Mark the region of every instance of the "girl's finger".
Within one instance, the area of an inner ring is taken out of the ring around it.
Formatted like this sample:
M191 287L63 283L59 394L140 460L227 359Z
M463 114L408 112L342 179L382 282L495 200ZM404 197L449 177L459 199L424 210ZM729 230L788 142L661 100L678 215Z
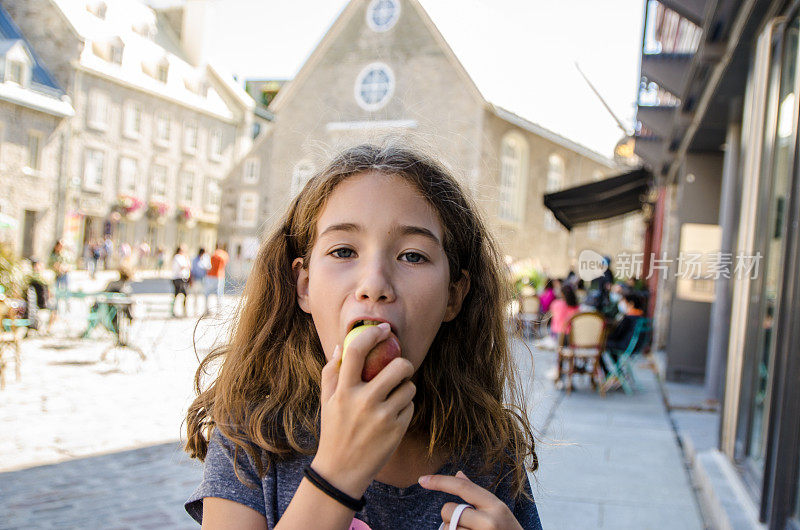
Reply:
M497 503L497 497L487 490L479 486L468 479L462 478L456 476L440 475L428 475L420 477L419 482L424 488L449 493L459 497L479 510L482 508L488 508Z
M321 374L321 399L323 403L328 401L335 390L338 382L339 370L341 358L341 347L336 344L334 351L333 356L329 362L323 367Z
M469 530L490 527L489 522L486 517L474 508L468 507L462 511L458 520L457 529ZM442 520L446 529L448 529L454 513L459 504L451 502L447 502L443 507L441 511Z
M347 387L352 387L362 384L361 376L363 369L366 356L373 347L383 340L387 338L390 332L390 325L386 323L382 323L377 326L370 326L349 342L346 355L343 354L343 358L340 369L340 382Z

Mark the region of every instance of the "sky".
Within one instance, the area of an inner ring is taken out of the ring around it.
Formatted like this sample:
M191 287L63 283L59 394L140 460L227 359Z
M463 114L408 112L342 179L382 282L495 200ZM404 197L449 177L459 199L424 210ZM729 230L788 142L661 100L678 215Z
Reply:
M638 83L644 0L419 0L487 100L609 157L616 143L624 134L578 72L577 63L628 130L632 129ZM212 35L209 41L209 54L220 64L243 80L249 78L293 78L346 5L348 0L216 0Z

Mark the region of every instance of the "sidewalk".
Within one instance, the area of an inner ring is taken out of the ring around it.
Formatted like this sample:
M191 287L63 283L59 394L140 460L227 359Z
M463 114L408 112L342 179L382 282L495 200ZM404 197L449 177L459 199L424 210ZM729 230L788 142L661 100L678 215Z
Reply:
M631 397L617 390L603 398L590 390L586 381L570 395L555 390L545 374L555 365L554 352L535 350L536 367L533 416L542 435L538 450L540 465L533 487L544 528L573 529L611 528L616 529L704 529L695 493L654 372L637 367L636 376L642 388Z

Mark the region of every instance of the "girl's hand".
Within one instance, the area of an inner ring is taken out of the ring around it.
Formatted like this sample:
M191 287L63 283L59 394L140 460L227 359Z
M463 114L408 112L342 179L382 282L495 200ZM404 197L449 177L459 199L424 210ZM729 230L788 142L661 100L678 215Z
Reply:
M459 471L456 476L440 475L431 475L420 477L420 483L423 487L456 495L475 508L464 509L458 522L458 529L465 530L494 530L523 529L506 504L489 491L472 482L463 472ZM441 514L445 529L449 524L452 516L458 504L449 501L442 507Z
M410 423L414 408L412 400L417 389L409 379L414 373L413 363L403 358L394 359L366 384L361 378L365 357L372 348L390 336L389 324L382 324L365 330L350 342L345 360L341 363L342 349L337 345L333 357L321 371L321 430L318 450L311 467L337 488L354 497L360 497L397 448Z

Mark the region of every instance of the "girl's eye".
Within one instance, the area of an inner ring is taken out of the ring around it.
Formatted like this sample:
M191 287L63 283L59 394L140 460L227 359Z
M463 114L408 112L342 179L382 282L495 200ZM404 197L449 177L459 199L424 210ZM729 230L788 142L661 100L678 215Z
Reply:
M416 252L406 252L401 255L401 257L406 257L405 261L412 263L422 263L428 260L421 254Z
M337 248L329 254L333 255L338 258L348 258L353 257L353 250L348 248Z

